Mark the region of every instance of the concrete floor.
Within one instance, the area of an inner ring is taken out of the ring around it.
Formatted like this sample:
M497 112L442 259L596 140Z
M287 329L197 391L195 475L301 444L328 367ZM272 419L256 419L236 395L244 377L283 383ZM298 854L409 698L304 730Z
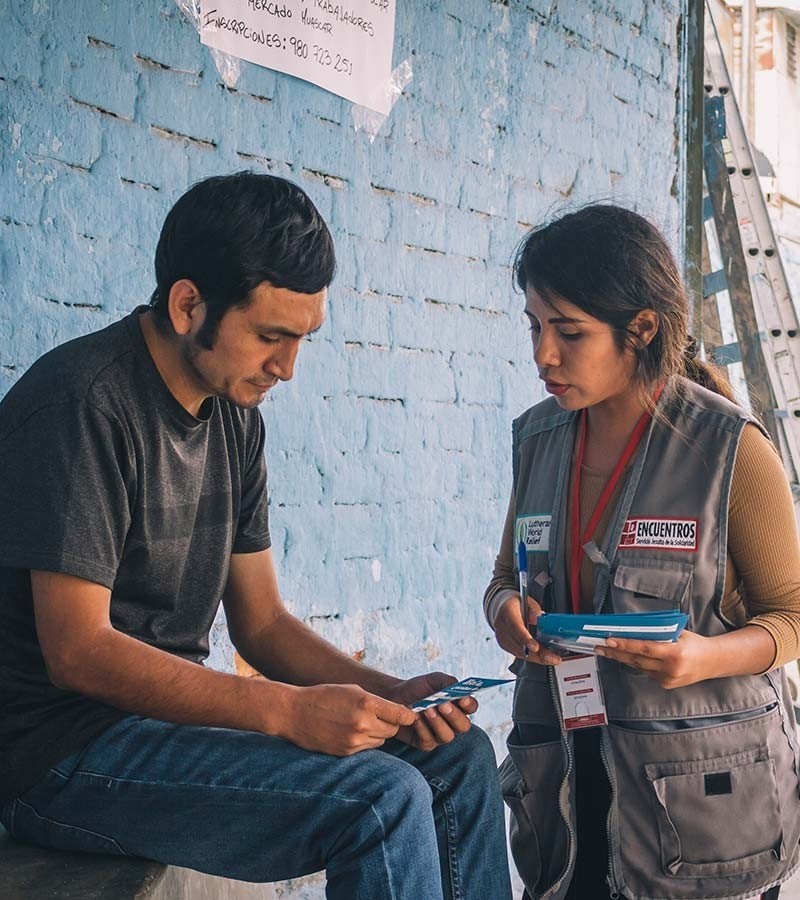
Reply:
M782 887L779 900L800 900L800 873L793 875L793 878Z

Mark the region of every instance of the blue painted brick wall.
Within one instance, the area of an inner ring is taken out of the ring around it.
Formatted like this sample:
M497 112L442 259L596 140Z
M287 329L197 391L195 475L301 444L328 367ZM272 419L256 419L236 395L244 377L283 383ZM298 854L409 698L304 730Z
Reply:
M480 599L493 563L510 485L510 421L540 396L518 298L510 286L511 253L528 226L559 204L614 197L651 215L674 237L679 213L674 196L679 0L398 0L394 64L409 57L415 75L374 144L353 129L350 103L301 81L247 64L234 90L224 87L209 54L171 0L143 4L0 0L0 395L39 355L59 342L105 325L145 300L153 288L152 255L163 216L176 197L198 178L248 167L292 177L308 191L332 226L341 262L326 327L302 351L294 383L279 389L263 408L268 430L272 528L283 590L289 606L347 651L364 653L365 662L407 675L432 666L466 674L503 675L507 661L487 634ZM501 744L511 700L507 692L487 697L478 718ZM213 663L232 664L222 622L216 625ZM286 897L321 896L318 880L286 890Z

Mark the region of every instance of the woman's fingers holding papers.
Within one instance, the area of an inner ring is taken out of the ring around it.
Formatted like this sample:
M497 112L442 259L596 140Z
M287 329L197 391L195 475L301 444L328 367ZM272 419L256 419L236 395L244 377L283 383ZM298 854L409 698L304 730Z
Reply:
M525 625L527 630L535 629L538 618L544 613L540 605L533 599L530 596L526 598L526 614Z
M657 681L661 686L670 689L695 683L713 676L709 664L710 639L684 630L677 642L608 638L605 645L596 649L597 655L613 659L640 671Z
M520 595L514 594L509 597L501 608L495 621L496 640L501 647L518 658L544 665L558 665L561 661L561 657L554 653L543 648L533 636L523 620ZM542 612L537 602L528 597L526 610L528 623L533 626Z
M512 594L505 602L499 612L495 621L495 631L498 644L504 649L519 658L525 656L525 648L530 653L538 651L538 643L533 638L523 619L520 595ZM529 601L532 605L536 606L535 601Z

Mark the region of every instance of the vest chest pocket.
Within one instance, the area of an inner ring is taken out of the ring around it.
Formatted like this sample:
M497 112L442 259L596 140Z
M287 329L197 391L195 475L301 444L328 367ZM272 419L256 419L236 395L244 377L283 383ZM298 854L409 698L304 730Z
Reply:
M645 774L654 792L663 870L670 876L690 878L740 874L771 865L785 857L781 817L774 762L765 746L711 759L645 765Z
M616 613L645 612L668 609L690 613L693 566L689 562L656 559L639 561L637 565L620 563L614 571L610 589L611 609Z

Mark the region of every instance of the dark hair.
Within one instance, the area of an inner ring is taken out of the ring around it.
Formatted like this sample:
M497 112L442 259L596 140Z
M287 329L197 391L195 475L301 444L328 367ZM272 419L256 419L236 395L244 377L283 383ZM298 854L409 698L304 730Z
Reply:
M234 174L211 177L197 183L179 198L166 217L156 250L155 261L156 288L149 303L161 325L166 321L169 294L174 282L184 278L194 282L207 305L206 319L198 338L205 347L210 348L220 319L229 308L247 305L252 290L265 281L273 286L307 294L317 293L330 284L334 275L336 262L332 239L326 224L309 198L298 186L280 177L245 171Z
M524 291L530 286L548 303L554 304L562 297L591 316L610 325L615 333L619 349L629 348L636 354L637 366L634 375L643 398L650 406L653 389L672 375L680 374L729 399L735 399L725 376L718 367L697 358L696 344L688 333L689 307L687 293L674 257L665 239L658 229L637 213L611 204L590 205L533 229L521 242L514 261L514 275L517 285ZM658 318L658 331L651 342L643 347L628 326L641 310L653 310Z

